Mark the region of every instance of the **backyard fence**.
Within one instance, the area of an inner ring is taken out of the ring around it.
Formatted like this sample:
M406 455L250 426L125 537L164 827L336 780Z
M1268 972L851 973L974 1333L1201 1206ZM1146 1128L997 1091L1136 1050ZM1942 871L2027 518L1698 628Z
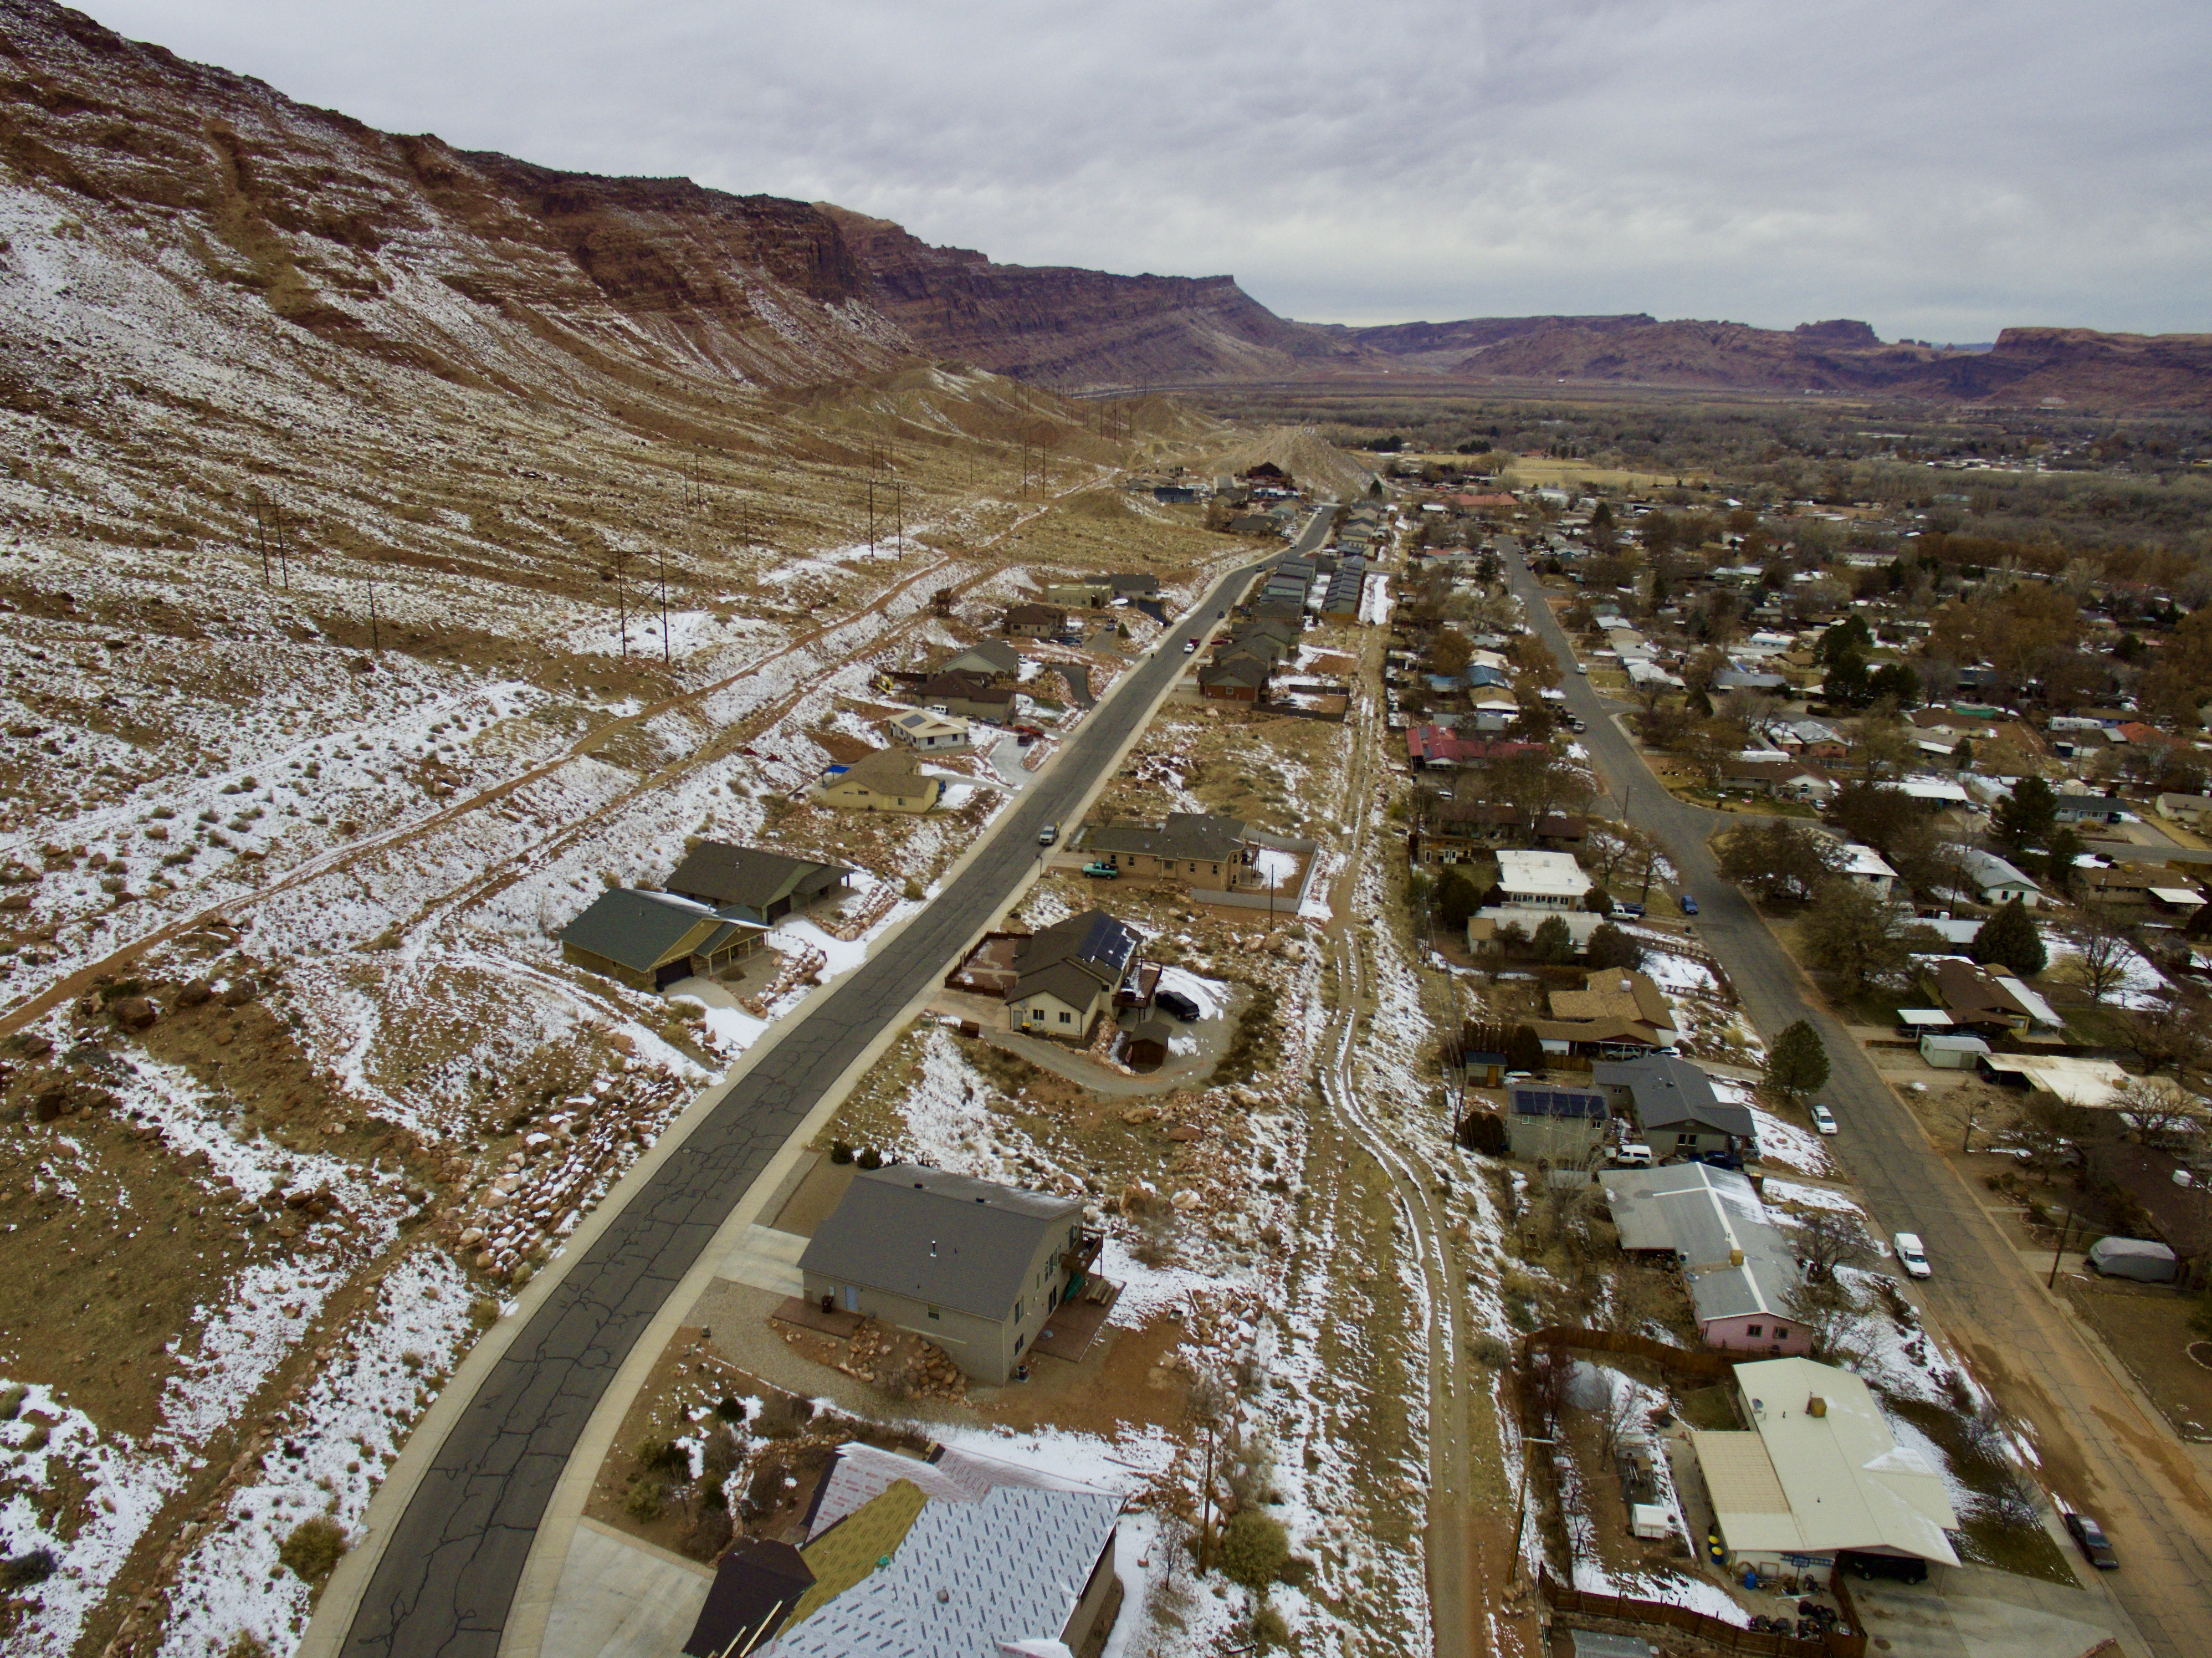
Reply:
M1723 1353L1679 1348L1636 1333L1569 1327L1547 1327L1527 1336L1528 1347L1562 1348L1626 1355L1644 1358L1669 1370L1709 1381L1725 1381L1732 1376L1736 1360Z
M1778 1658L1865 1658L1869 1643L1847 1602L1842 1602L1853 1629L1850 1634L1832 1631L1811 1639L1766 1631L1755 1631L1675 1604L1636 1597L1587 1592L1561 1586L1546 1569L1540 1571L1538 1587L1547 1604L1558 1613L1664 1626L1724 1650Z

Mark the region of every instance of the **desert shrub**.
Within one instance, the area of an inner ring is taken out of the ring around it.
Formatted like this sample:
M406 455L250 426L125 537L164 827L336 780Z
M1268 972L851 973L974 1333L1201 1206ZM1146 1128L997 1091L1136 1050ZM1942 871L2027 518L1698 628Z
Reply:
M1476 1362L1492 1369L1500 1368L1509 1361L1511 1354L1510 1345L1494 1332L1484 1331L1475 1335L1470 1342L1469 1354Z
M279 1550L279 1561L305 1584L319 1587L327 1577L347 1547L343 1529L327 1515L317 1515L302 1521L287 1537Z
M717 1489L739 1460L742 1448L736 1436L726 1424L718 1426L707 1436L702 1452L702 1480L711 1488Z
M714 1412L718 1420L726 1424L741 1424L746 1420L746 1408L741 1401L726 1395L714 1406Z
M1291 1631L1283 1614L1271 1604L1262 1603L1254 1610L1251 1620L1251 1632L1254 1643L1261 1650L1271 1650L1289 1646L1291 1639Z
M849 1164L854 1161L854 1150L850 1144L841 1139L834 1141L830 1153L830 1159L833 1164L843 1165Z
M270 1658L270 1650L265 1642L253 1631L242 1629L235 1633L230 1642L223 1649L223 1658Z
M873 1170L880 1169L884 1163L883 1154L873 1147L861 1151L858 1155L856 1160L859 1167L865 1170Z
M625 1512L641 1522L650 1522L659 1518L665 1510L668 1494L665 1482L655 1476L647 1475L640 1479L631 1489L624 1503Z
M1246 1509L1232 1516L1224 1529L1221 1540L1221 1563L1224 1572L1235 1582L1257 1591L1276 1578L1289 1558L1288 1533L1281 1521L1257 1509Z
M1459 1143L1468 1150L1493 1157L1504 1156L1508 1149L1508 1133L1503 1118L1493 1112L1478 1111L1469 1113L1461 1124L1458 1132Z
M683 1448L664 1437L648 1436L639 1442L633 1454L642 1473L669 1477L688 1477L690 1471L689 1457Z
M57 1567L56 1558L50 1550L39 1548L7 1558L0 1569L0 1580L11 1588L25 1588L42 1582L52 1576Z
M726 1503L703 1505L681 1541L681 1551L689 1558L704 1562L714 1560L731 1544L734 1528Z

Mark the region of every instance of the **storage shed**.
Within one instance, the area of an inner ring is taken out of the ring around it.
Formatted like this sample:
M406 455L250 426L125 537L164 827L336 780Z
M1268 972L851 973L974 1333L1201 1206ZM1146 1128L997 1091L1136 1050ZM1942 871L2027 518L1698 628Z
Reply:
M1923 1032L1919 1038L1919 1050L1923 1061L1935 1068L1972 1069L1978 1060L1991 1052L1987 1042L1979 1036L1945 1033L1931 1030Z

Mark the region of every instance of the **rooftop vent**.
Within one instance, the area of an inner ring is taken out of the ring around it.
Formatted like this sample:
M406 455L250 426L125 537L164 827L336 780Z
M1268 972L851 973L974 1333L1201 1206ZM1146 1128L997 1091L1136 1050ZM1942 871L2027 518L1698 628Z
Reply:
M1806 1410L1808 1415L1815 1418L1824 1418L1826 1412L1827 1402L1821 1395L1813 1395L1809 1397Z

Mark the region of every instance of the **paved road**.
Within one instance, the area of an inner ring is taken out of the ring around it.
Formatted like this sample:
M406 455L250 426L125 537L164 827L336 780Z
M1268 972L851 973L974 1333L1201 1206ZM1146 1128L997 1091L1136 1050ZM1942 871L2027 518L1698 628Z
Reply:
M1720 880L1705 842L1723 816L1681 802L1661 789L1588 680L1569 669L1565 677L1568 705L1589 723L1582 741L1616 794L1632 784L1632 821L1662 843L1700 905L1698 936L1727 969L1756 1025L1769 1038L1797 1019L1811 1020L1832 1062L1825 1096L1844 1127L1831 1146L1866 1197L1879 1230L1918 1231L1936 1268L1921 1298L2008 1409L2033 1424L2045 1475L2062 1496L2101 1516L2125 1564L2118 1574L2087 1574L2124 1609L2151 1652L2180 1658L2212 1643L2212 1507L2189 1454L2136 1406L1948 1163L1931 1152L1916 1120L1881 1078L1862 1048L1805 989L1797 969L1740 890ZM1522 559L1506 559L1510 577L1534 624L1564 665L1576 658Z
M717 1104L564 1277L463 1412L392 1531L343 1646L355 1658L494 1658L539 1521L569 1455L603 1393L637 1339L738 1201L823 1095L882 1029L998 915L1036 861L1040 826L1072 819L1085 793L1184 664L1183 641L1201 635L1257 563L1226 577L1078 728L1061 756L1011 808L970 865L916 918L781 1038ZM1326 515L1311 524L1299 547L1316 545Z

